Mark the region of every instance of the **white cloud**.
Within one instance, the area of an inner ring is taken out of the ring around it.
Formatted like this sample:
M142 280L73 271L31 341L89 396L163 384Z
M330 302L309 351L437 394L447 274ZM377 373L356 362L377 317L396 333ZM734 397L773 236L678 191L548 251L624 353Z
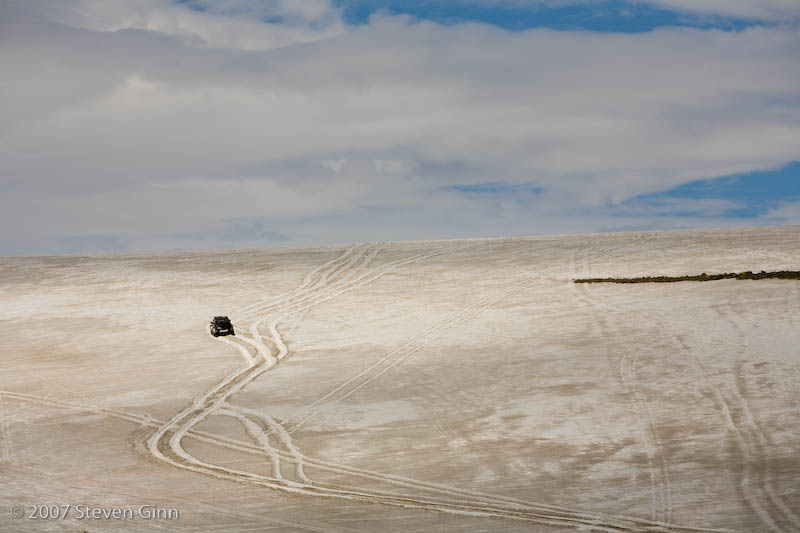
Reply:
M194 230L238 218L260 220L264 230L308 241L435 237L590 230L609 223L600 213L606 205L697 179L775 167L800 158L800 34L790 27L754 28L739 32L668 29L633 35L533 30L515 33L476 23L447 27L383 15L358 28L347 28L325 4L235 2L215 5L211 14L157 1L92 3L76 1L0 5L0 67L5 76L0 93L0 182L7 193L0 198L0 222L7 227L24 221L24 230L0 240L0 253L49 236L112 234L140 248L185 241ZM511 193L483 199L456 193L448 185L498 182L539 185L545 192L522 202ZM264 5L289 22L263 22L249 17ZM619 224L642 224L646 212L618 218Z
M284 0L193 0L181 5L167 0L6 0L18 11L36 13L55 21L79 28L106 32L128 29L146 30L181 38L185 44L201 46L242 50L268 50L326 38L343 33L346 27L342 21L340 11L324 0L306 0L295 2Z
M785 202L764 214L761 218L768 223L779 224L795 224L800 225L800 201L795 201L793 202Z

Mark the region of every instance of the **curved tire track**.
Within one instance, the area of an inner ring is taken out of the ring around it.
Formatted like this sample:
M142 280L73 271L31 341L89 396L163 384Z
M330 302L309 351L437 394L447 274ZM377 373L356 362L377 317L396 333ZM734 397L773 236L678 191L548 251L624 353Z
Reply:
M673 512L669 469L657 429L655 417L642 389L635 368L636 354L631 358L631 351L627 351L619 360L619 377L638 422L647 459L651 490L651 519L656 520L660 514L663 521L671 521ZM596 310L599 305L621 312L625 310L601 301L593 296L589 287L570 283L571 291L592 310ZM591 258L585 250L580 261L583 271L588 273L592 261L644 240L653 240L653 234L641 234L630 242L622 246L605 250ZM594 313L600 332L612 334L606 330L614 329L603 313ZM572 257L570 267L572 279L577 278L577 269L576 252ZM613 357L612 353L606 348L609 357Z

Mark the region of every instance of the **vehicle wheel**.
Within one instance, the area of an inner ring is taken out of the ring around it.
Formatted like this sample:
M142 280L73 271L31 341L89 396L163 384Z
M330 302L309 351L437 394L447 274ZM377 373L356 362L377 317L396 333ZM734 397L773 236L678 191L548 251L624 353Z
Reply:
M235 336L235 333L232 329L230 333L232 336Z

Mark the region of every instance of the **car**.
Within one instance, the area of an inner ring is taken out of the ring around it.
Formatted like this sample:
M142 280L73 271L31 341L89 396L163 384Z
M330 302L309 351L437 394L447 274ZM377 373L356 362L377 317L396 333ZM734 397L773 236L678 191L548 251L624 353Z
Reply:
M217 337L221 335L235 335L234 329L232 324L230 320L227 316L214 316L210 324L210 332L212 336Z

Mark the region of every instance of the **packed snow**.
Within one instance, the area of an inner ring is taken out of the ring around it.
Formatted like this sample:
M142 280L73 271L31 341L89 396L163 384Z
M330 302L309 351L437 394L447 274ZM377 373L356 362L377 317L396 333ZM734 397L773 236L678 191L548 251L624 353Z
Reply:
M725 272L799 270L800 227L787 227L364 244L312 248L0 258L0 317L5 331L0 358L0 531L308 531L321 532L488 531L797 532L800 522L800 281L775 279L641 284L574 284L573 278L675 276ZM237 336L211 337L207 323L215 315L231 316ZM43 506L70 506L62 516L32 518Z

